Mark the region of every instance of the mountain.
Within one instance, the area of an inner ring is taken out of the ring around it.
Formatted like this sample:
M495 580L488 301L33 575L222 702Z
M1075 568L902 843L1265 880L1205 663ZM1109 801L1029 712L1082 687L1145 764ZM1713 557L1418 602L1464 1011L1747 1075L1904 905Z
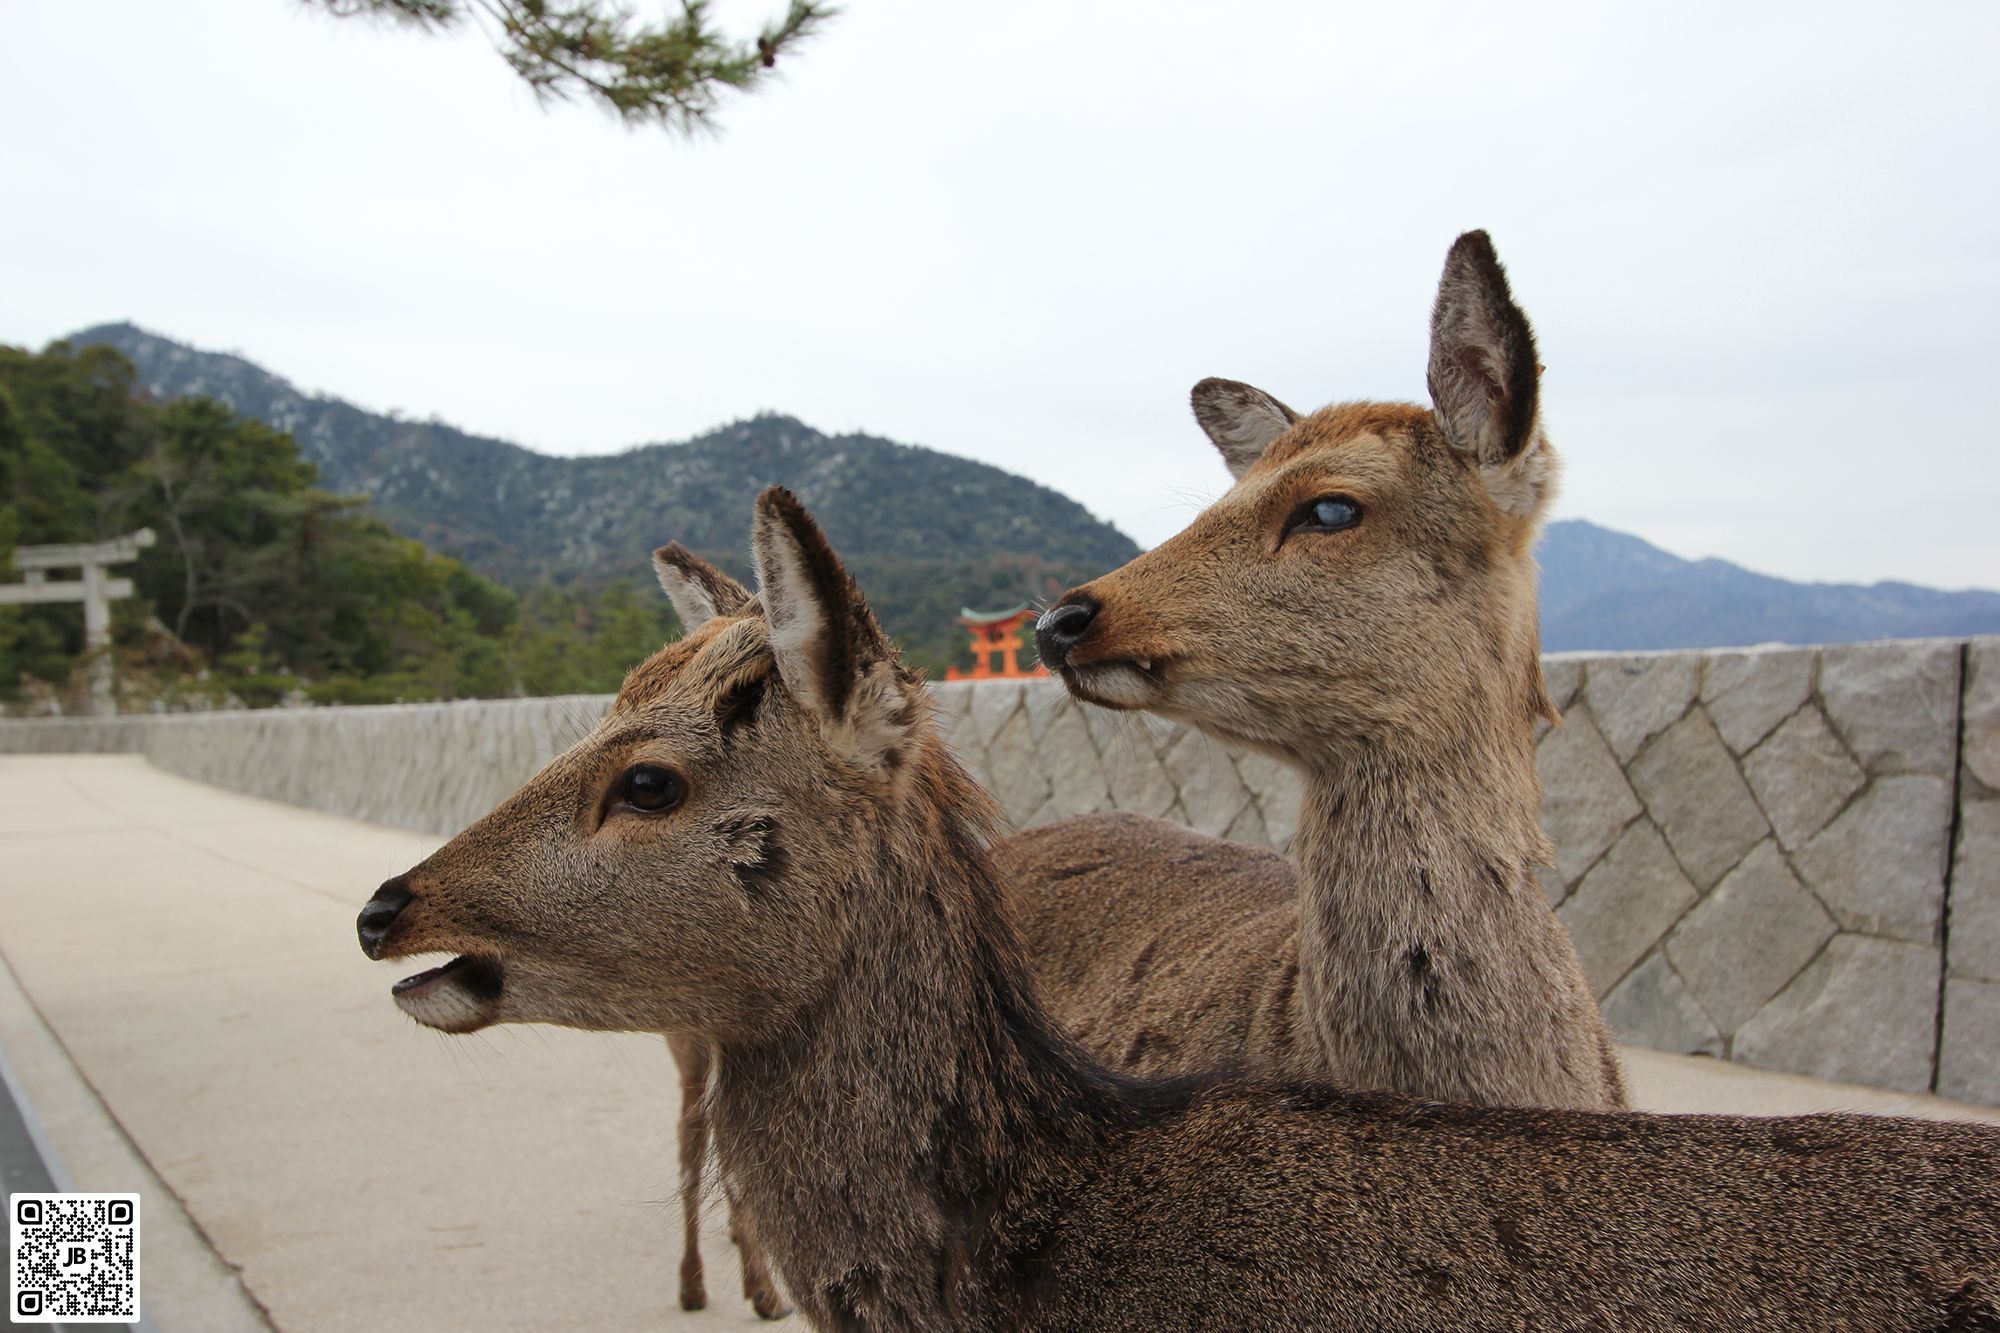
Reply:
M672 536L743 576L746 522L753 494L771 481L793 486L825 525L893 632L933 663L956 644L951 622L959 607L994 608L1054 593L1132 558L1136 545L1059 493L988 465L864 435L830 437L785 416L761 416L676 444L652 444L607 457L555 458L444 425L375 414L333 398L307 394L241 357L192 349L124 323L73 334L74 344L109 343L130 358L156 397L206 394L293 434L329 489L368 495L396 528L511 584L632 576L649 548ZM1705 647L1772 642L1811 643L2000 632L2000 592L1942 592L1896 582L1868 586L1788 582L1715 559L1686 561L1635 537L1579 520L1551 523L1541 543L1543 644L1551 651Z
M404 533L516 588L537 582L649 577L647 553L673 538L744 577L751 501L764 486L780 482L796 491L826 529L889 628L920 659L935 665L957 648L954 618L962 606L991 610L1048 597L1137 555L1133 541L1059 493L993 466L866 435L828 436L788 417L768 415L734 423L683 443L646 445L613 455L559 458L430 422L372 413L335 398L309 394L240 356L195 350L124 323L75 333L72 345L110 344L134 362L141 382L156 398L207 395L292 434L328 490L369 496L379 516Z
M1775 642L1806 644L1890 638L2000 633L2000 591L1946 592L1893 581L1867 585L1794 582L1752 572L1720 559L1684 560L1635 537L1577 519L1549 524L1537 553L1542 566L1542 631L1548 651L1714 647Z

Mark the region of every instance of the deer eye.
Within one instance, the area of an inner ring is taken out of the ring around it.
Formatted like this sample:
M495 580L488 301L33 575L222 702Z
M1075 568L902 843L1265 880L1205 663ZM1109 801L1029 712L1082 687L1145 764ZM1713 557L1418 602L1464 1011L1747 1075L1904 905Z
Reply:
M1316 498L1299 507L1288 522L1285 535L1289 536L1300 533L1338 532L1358 526L1363 512L1359 503L1348 496L1329 496Z
M657 765L644 764L628 769L619 782L622 802L635 810L648 813L660 813L673 809L683 802L687 793L686 782L674 770Z

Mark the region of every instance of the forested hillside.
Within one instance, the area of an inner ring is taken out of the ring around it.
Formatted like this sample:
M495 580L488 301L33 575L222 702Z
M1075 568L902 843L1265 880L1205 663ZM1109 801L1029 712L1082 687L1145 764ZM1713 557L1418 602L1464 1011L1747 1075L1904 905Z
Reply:
M672 538L746 577L748 520L755 493L773 482L794 488L826 528L890 630L917 661L939 668L958 650L953 620L961 608L994 609L1058 592L1132 558L1137 546L1061 493L985 464L865 435L827 436L791 418L767 415L726 426L683 443L646 445L613 455L556 458L431 422L369 412L336 398L308 394L241 357L192 349L125 323L74 334L75 345L111 345L131 359L152 396L209 395L294 436L329 488L368 496L380 516L399 530L519 590L546 580L560 586L643 576L648 551Z
M143 402L132 365L111 347L72 350L60 344L42 354L0 346L0 577L16 544L88 541L150 526L158 541L128 568L138 595L114 605L114 651L123 707L271 704L291 697L331 703L613 689L626 667L661 643L672 621L656 589L618 582L586 590L533 588L523 597L391 530L361 498L329 493L289 436L203 396ZM84 646L78 605L0 606L0 701L74 705Z

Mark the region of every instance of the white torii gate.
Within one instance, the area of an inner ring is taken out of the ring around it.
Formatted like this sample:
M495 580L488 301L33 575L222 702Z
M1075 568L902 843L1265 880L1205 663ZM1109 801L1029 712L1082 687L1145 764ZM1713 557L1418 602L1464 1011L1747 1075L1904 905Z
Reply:
M10 561L22 574L21 584L0 584L0 605L69 602L82 602L94 710L100 713L116 711L112 691L112 666L110 656L110 602L132 596L135 588L129 578L107 578L106 567L136 560L140 551L155 544L155 534L148 528L101 542L15 547ZM47 577L50 570L81 569L80 579L51 581Z

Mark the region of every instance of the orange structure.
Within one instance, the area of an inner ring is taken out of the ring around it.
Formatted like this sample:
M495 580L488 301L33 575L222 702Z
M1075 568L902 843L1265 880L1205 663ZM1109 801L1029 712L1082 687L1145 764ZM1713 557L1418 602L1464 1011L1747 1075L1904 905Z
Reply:
M1035 621L1036 613L1032 606L1024 604L1003 612L984 613L962 610L957 623L970 633L973 650L973 667L967 672L953 666L947 669L946 680L977 680L1039 677L1047 674L1038 662L1024 670L1017 664L1023 629Z

